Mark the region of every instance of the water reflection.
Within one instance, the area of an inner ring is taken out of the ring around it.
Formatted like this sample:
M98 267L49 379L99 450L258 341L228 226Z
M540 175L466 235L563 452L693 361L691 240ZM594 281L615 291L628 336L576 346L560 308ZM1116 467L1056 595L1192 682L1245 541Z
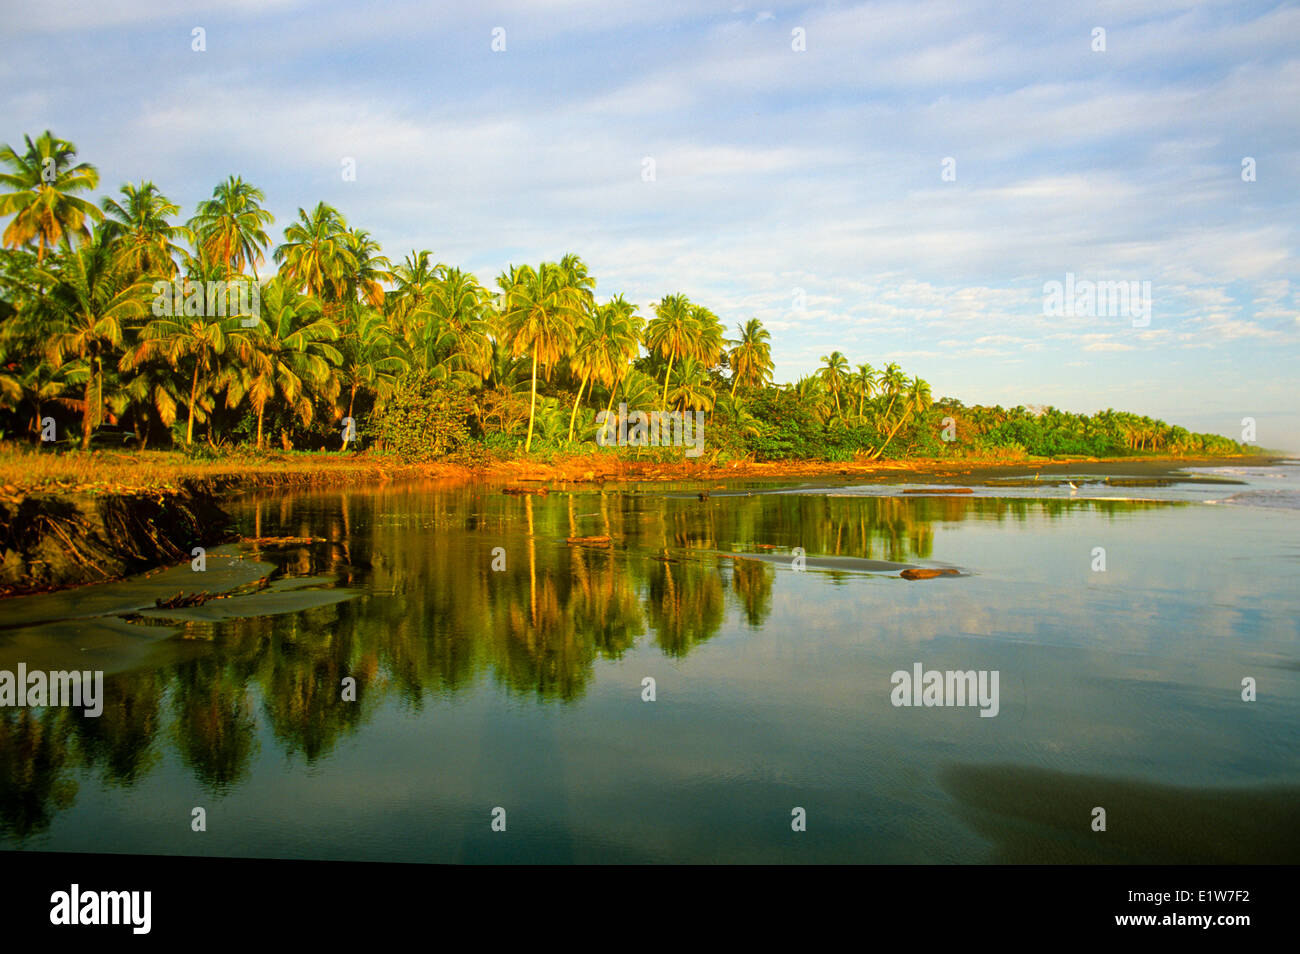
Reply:
M247 779L260 747L270 741L287 757L312 765L369 722L377 708L395 700L415 712L435 698L490 683L516 699L550 704L579 701L598 677L602 661L616 661L644 642L671 659L683 659L718 633L730 613L752 631L765 627L781 567L742 554L782 554L800 546L809 554L907 561L932 559L936 526L968 520L1023 521L1083 510L1115 515L1163 505L1155 502L859 497L766 494L707 498L624 492L506 495L488 488L396 489L380 492L268 497L250 500L236 512L246 536L315 538L324 542L265 550L283 574L327 577L364 594L357 599L276 615L212 622L190 619L177 637L196 641L197 652L160 668L139 668L106 678L106 706L97 720L71 710L0 710L0 837L17 844L48 829L55 815L76 802L79 778L94 777L107 786L133 787L170 754L209 792L224 793ZM862 574L823 573L824 581L841 586ZM344 679L355 680L356 702L343 700ZM609 542L569 543L575 537L609 537Z

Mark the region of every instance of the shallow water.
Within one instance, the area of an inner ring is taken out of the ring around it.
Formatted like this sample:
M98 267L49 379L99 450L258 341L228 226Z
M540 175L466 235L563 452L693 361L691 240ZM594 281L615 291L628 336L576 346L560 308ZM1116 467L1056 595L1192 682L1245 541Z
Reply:
M0 710L0 845L11 848L420 861L738 861L1025 862L1300 861L1300 623L1300 512L1250 496L1300 487L1290 463L1191 475L1211 479L1136 488L1077 474L1074 486L981 486L970 496L900 495L907 485L714 485L704 501L689 488L613 488L516 497L488 487L412 487L252 498L234 509L244 534L325 537L325 544L227 556L231 587L275 568L274 587L187 611L140 610L174 589L175 571L152 589L83 590L68 603L4 603L0 666L72 666L80 655L107 671L108 704L99 720L66 709ZM998 672L997 717L972 706L893 706L891 675L923 669ZM900 567L955 567L962 575L913 582L898 577ZM566 537L609 535L611 546L567 544ZM190 831L193 807L206 808L207 832ZM791 831L792 809L806 810L806 832ZM356 679L357 702L340 698L344 678ZM1258 700L1242 701L1243 678L1256 680ZM1106 808L1107 831L1092 831L1094 808ZM506 832L490 828L495 807L506 809ZM655 702L642 701L644 678L655 679Z

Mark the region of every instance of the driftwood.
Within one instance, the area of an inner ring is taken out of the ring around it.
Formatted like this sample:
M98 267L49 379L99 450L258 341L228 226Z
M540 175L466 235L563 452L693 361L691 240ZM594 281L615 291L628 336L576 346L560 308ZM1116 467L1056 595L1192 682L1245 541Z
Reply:
M960 576L960 571L949 568L934 569L930 568L921 568L919 569L906 569L900 572L900 576L905 579L912 580L919 580L930 579L942 576Z
M566 538L566 543L570 545L578 545L607 547L611 546L611 538L608 536L584 536L580 537L570 537Z
M213 594L204 591L187 595L183 591L179 591L175 596L167 598L160 597L155 600L155 606L160 609L172 609L203 605L207 601L215 598Z
M939 495L954 494L973 494L973 489L969 487L952 487L950 488L930 488L906 489L901 492L904 494L935 494Z

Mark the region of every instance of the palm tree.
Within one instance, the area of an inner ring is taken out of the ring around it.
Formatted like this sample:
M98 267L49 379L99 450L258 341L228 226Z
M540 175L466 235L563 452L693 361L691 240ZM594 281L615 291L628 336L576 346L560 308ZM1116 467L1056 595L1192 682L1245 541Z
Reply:
M187 409L186 445L193 445L193 425L199 412L202 393L212 386L230 383L229 377L219 373L218 360L233 343L237 354L247 354L251 330L243 326L244 318L238 315L212 316L203 313L195 315L158 316L141 330L136 347L125 354L118 365L124 371L132 371L148 360L162 359L175 370L185 359L192 359L194 364L190 385Z
M732 376L731 396L735 395L738 384L743 380L747 388L761 388L771 379L774 368L770 352L770 335L757 318L751 318L743 325L736 325L741 335L729 353Z
M105 218L102 230L106 237L117 244L118 252L136 274L159 274L170 278L178 269L175 257L185 253L173 240L181 239L194 243L196 235L187 227L170 225L167 217L179 214L179 207L164 196L152 182L144 181L138 186L127 184L121 187L122 203L110 197L104 198L101 203Z
M889 403L881 419L888 426L889 416L897 398L907 386L909 380L896 363L889 362L881 373L877 382L877 389L880 394L889 396Z
M233 406L246 393L257 416L256 447L263 446L263 417L267 405L278 396L306 427L314 416L309 392L314 388L325 388L332 368L342 363L342 355L331 343L340 337L338 326L322 317L320 302L301 296L278 277L268 284L262 298L261 319L257 334L239 342L240 373L231 384L228 400Z
M595 307L594 292L596 283L596 279L589 274L588 266L579 256L573 253L568 253L561 259L559 266L577 297L581 308L584 313L590 313Z
M715 391L709 380L707 367L694 356L686 355L677 366L670 395L672 399L671 406L677 406L684 412L688 410L712 410L716 396Z
M211 260L223 265L227 279L233 274L241 274L246 266L251 267L254 280L258 280L257 265L264 260L264 251L270 240L263 228L274 221L274 216L260 205L266 198L262 191L235 176L231 176L216 186L211 198L200 202L188 226L194 235L197 250Z
M692 314L692 306L688 298L681 294L667 295L654 306L655 317L650 319L646 328L646 345L649 350L656 351L668 360L661 402L665 407L673 363L695 353L698 346L699 328Z
M276 248L273 255L274 261L281 266L280 273L297 290L303 290L321 299L338 301L343 296L348 276L356 267L347 235L347 224L339 211L321 201L310 214L300 207L298 221L285 228L285 242Z
M409 325L413 314L429 301L428 286L442 275L444 268L443 264L432 262L432 252L424 250L410 252L401 264L393 268L392 273L395 288L385 296L385 307L395 324L396 328L411 347L415 345L415 332Z
M437 276L427 280L421 292L422 299L411 314L413 343L422 349L425 366L443 378L459 377L469 384L479 383L491 374L492 358L488 316L488 294L473 275L459 269L439 266Z
M393 279L392 267L388 259L379 254L381 247L366 230L350 229L343 235L343 244L348 253L346 267L346 299L350 302L361 300L375 308L383 307L385 294L382 283Z
M639 349L639 337L634 305L620 295L600 307L580 325L571 363L575 372L580 375L580 385L570 417L568 439L572 442L577 413L584 389L589 382L596 381L610 389L612 403L613 387Z
M42 282L49 282L49 291L41 307L48 309L58 329L48 346L55 364L70 356L84 361L86 366L82 407L82 449L88 449L93 428L99 423L103 409L103 360L112 357L123 342L123 329L127 322L145 316L147 287L143 281L133 281L106 241L94 241L74 251L65 245L57 271L39 269Z
M851 378L851 385L858 395L857 417L860 424L863 419L863 407L866 400L872 397L877 384L877 373L870 363L863 363L856 366L858 371Z
M395 389L398 378L410 369L410 363L393 339L382 314L376 310L367 309L362 311L355 331L345 338L337 380L342 389L348 392L347 419L354 416L355 400L358 393L367 392L382 400L388 397ZM343 444L345 450L349 439L345 429Z
M844 355L835 349L829 356L823 356L821 360L825 366L818 372L828 392L833 398L837 416L842 414L839 397L845 381L848 375L848 362Z
M932 398L929 384L920 378L916 378L904 385L906 389L906 395L899 418L883 444L876 451L870 455L870 460L879 458L901 426L912 413L921 414L932 405Z
M25 135L26 151L20 156L8 143L0 149L0 161L12 170L0 174L0 184L15 191L0 194L0 216L14 215L3 235L4 246L16 249L35 240L37 246L38 264L43 263L47 251L69 236L75 236L83 243L90 240L90 232L85 220L101 221L103 213L92 203L73 194L97 188L99 176L95 167L85 162L73 165L77 149L72 143L56 138L47 130L34 141Z
M530 450L536 412L537 376L539 366L550 368L570 351L574 338L574 326L582 312L583 302L581 290L570 281L570 277L560 265L544 262L536 271L528 266L512 269L498 278L498 284L505 293L504 327L510 349L516 355L530 354L532 358L530 414L525 454Z
M717 366L726 347L725 330L715 314L705 306L693 305L691 311L691 319L696 331L696 340L692 355L703 364L705 371Z

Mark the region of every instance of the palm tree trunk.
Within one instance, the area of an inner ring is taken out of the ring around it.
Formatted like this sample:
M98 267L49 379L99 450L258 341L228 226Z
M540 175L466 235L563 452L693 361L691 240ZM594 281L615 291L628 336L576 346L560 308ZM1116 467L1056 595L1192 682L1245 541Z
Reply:
M673 362L673 356L670 352L669 360L665 377L665 381L662 399L660 404L666 407L666 399L671 373Z
M84 395L81 448L85 450L89 449L91 433L92 395L94 391L94 377L92 372L85 386Z
M587 382L590 378L590 374L584 376L581 382L579 391L575 400L571 416L568 437L568 441L572 443L577 411L581 400L582 394Z
M348 409L347 419L351 420L353 416L354 403L357 390L357 385L353 384L351 387ZM342 449L346 450L348 445L349 425L345 423ZM350 426L355 427L354 423Z
M730 394L734 398L738 381L738 374L733 367L733 382Z
M525 453L529 453L531 445L531 439L533 432L535 415L537 375L537 346L535 343L533 351L531 387L531 400L530 407L529 426L526 440Z
M910 404L901 415L898 422L888 435L886 440L876 452L871 457L872 460L878 459L909 415L911 409Z
M623 377L619 375L610 391L609 400L607 404L606 411L607 415L611 412L614 399L618 387L621 383Z
M187 446L192 445L192 432L194 420L194 409L196 398L200 365L201 363L196 356L196 365L193 376L188 409L188 415L186 437L186 442Z
M262 449L263 443L263 424L264 404L259 406L258 410L257 423L256 446L258 450Z

